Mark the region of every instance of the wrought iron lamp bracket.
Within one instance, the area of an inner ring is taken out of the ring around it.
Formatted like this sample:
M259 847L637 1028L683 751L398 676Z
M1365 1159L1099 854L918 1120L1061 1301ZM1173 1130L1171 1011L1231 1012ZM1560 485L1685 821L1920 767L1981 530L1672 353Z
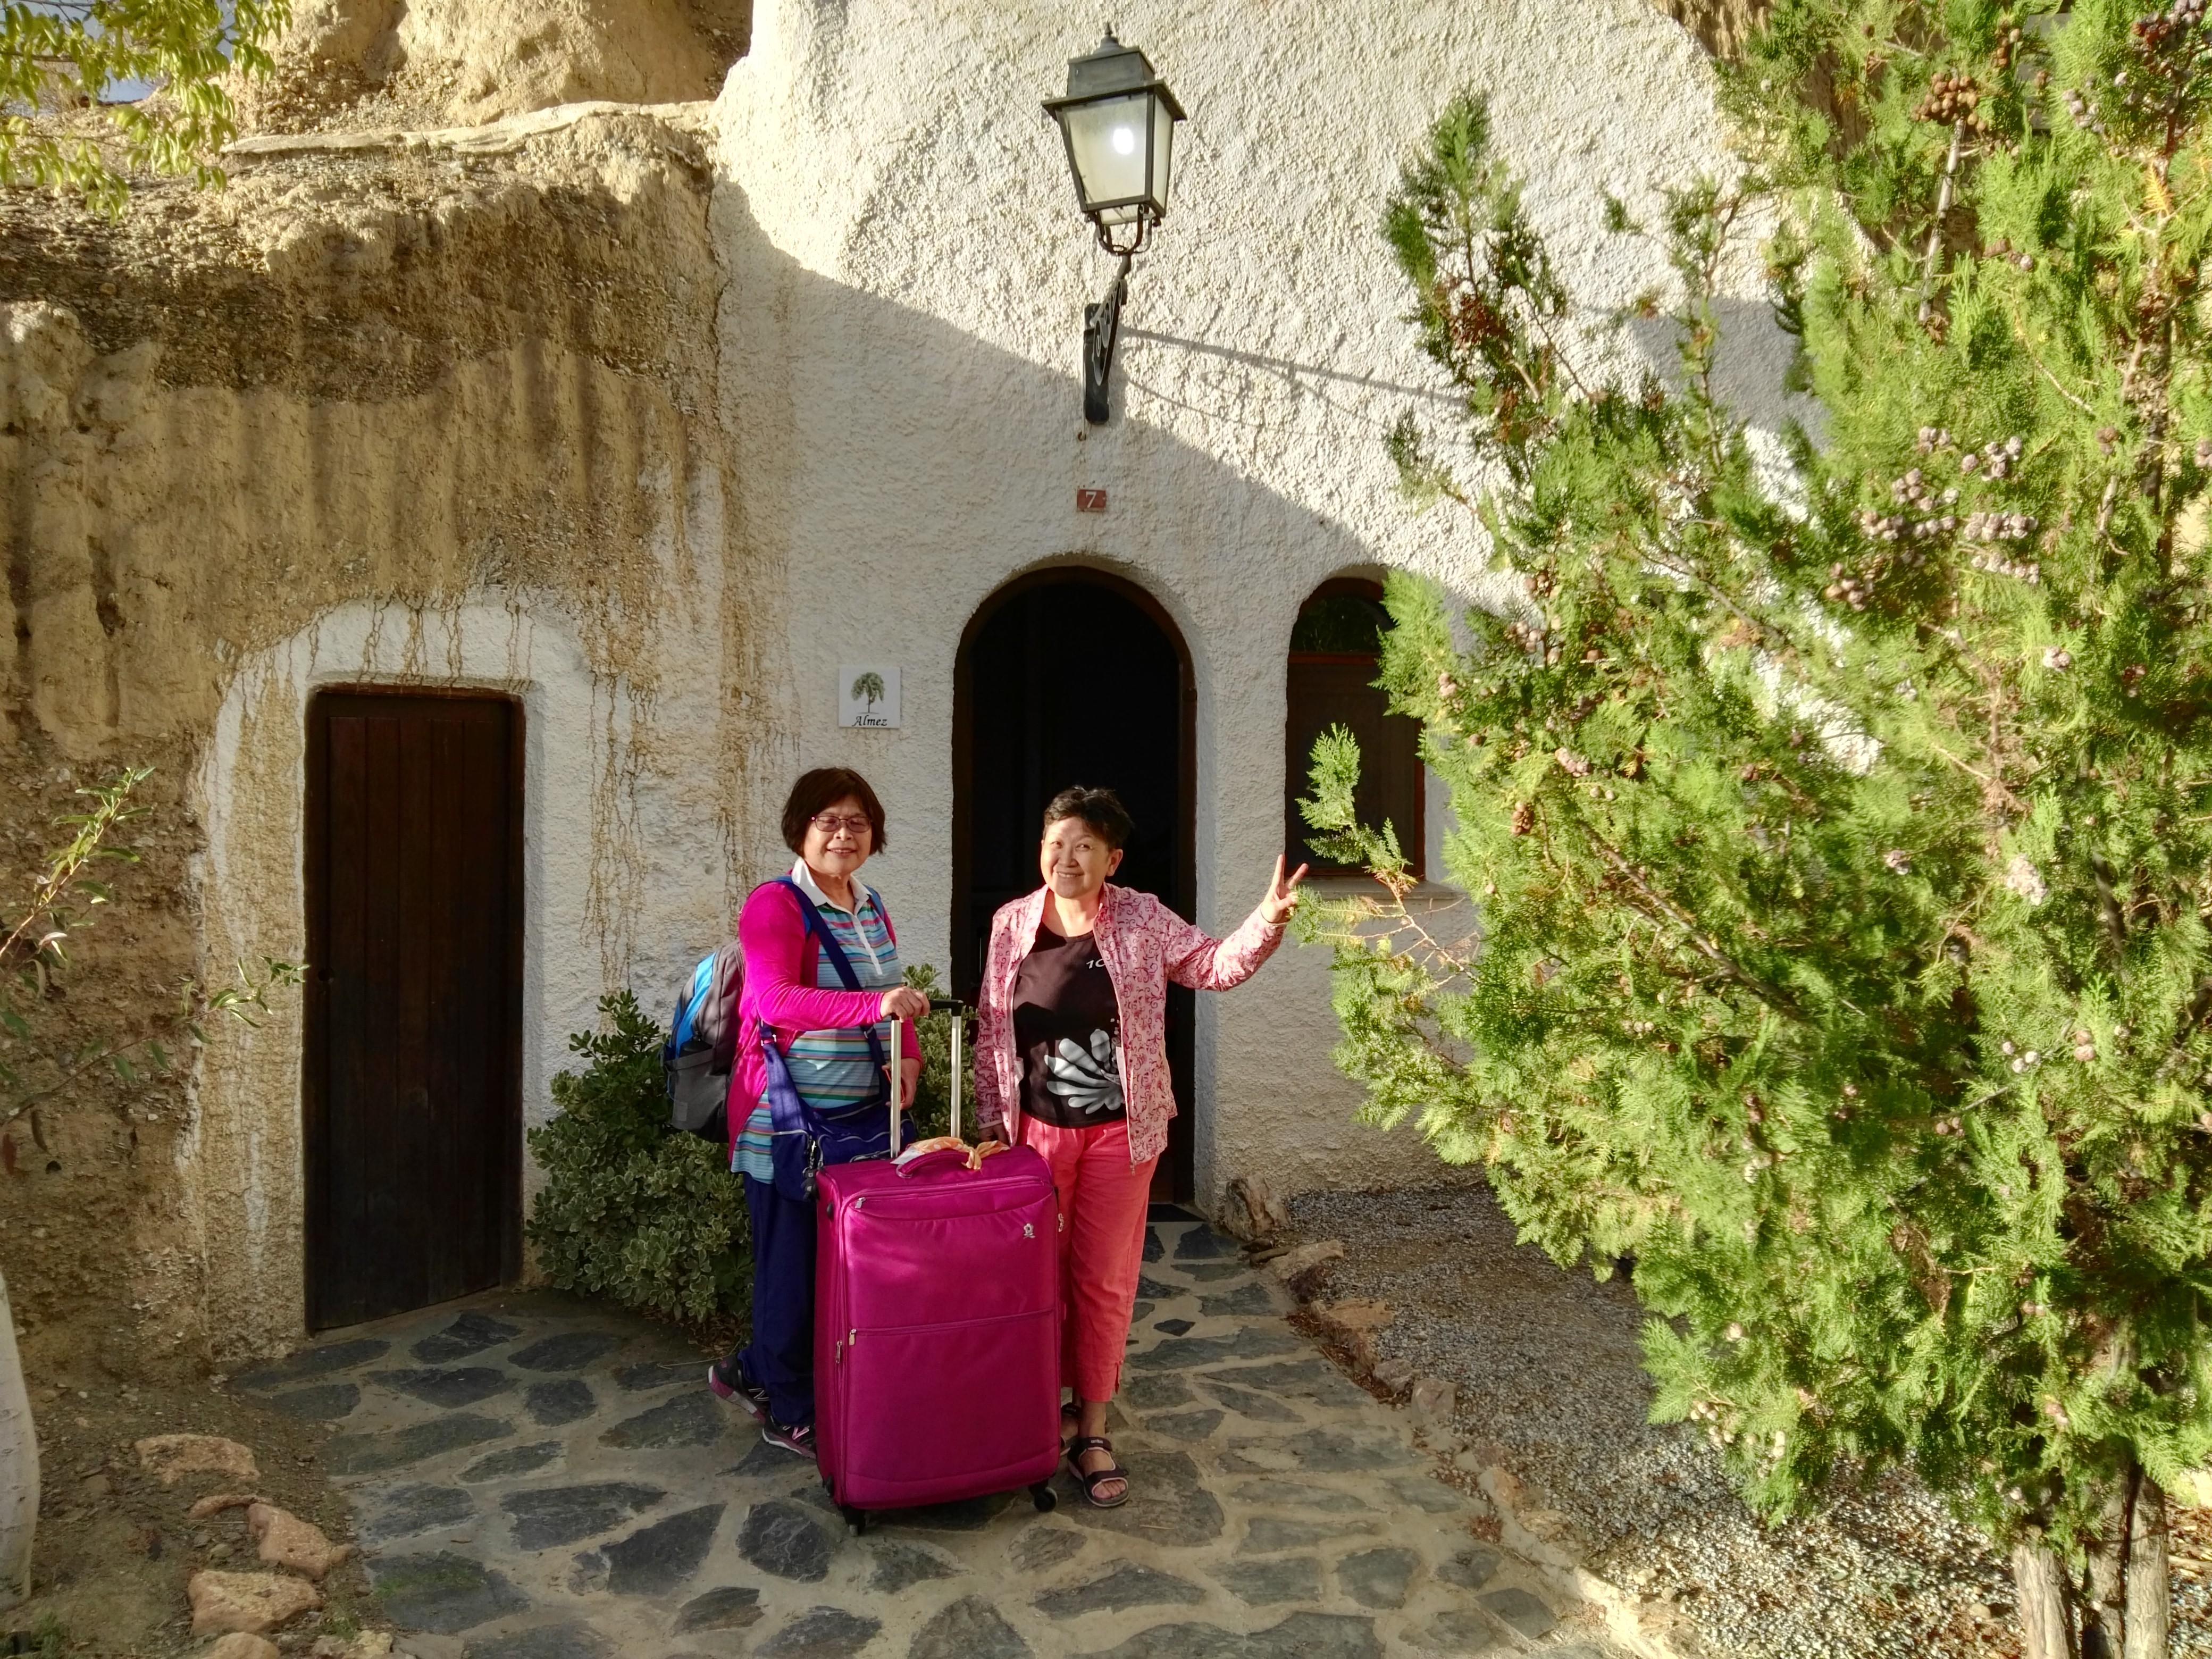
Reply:
M1086 422L1095 425L1106 424L1109 417L1109 382L1117 340L1121 310L1127 296L1127 278L1131 268L1133 250L1120 252L1117 267L1103 301L1085 307L1084 403Z

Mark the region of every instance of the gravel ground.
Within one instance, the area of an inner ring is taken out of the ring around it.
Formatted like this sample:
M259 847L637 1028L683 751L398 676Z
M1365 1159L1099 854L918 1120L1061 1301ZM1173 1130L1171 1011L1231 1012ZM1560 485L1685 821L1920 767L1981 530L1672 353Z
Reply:
M1693 1623L1712 1654L1753 1659L1865 1659L1873 1655L2014 1659L2009 1567L1915 1480L1899 1474L1820 1513L1768 1528L1745 1510L1704 1438L1680 1425L1651 1425L1637 1336L1642 1316L1629 1285L1559 1268L1536 1248L1522 1246L1484 1182L1466 1178L1396 1194L1312 1194L1291 1204L1299 1239L1342 1238L1347 1255L1331 1270L1329 1295L1382 1299L1395 1311L1380 1350L1457 1385L1459 1429L1571 1522L1595 1570L1614 1583L1669 1597ZM2182 1565L2176 1571L2175 1659L2212 1659L2212 1601L2200 1569ZM2212 1518L2198 1510L2177 1522L2177 1551L2212 1554Z

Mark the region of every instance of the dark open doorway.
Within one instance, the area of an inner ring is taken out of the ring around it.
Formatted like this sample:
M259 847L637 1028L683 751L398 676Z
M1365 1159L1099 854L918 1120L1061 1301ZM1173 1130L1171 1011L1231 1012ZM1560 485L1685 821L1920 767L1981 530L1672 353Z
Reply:
M307 1324L317 1330L431 1304L514 1279L520 1270L521 711L509 698L360 691L318 693L308 707L306 870L309 971L304 1068Z
M1186 918L1194 915L1195 687L1180 632L1159 605L1136 586L1091 568L1055 568L1020 578L994 593L971 621L961 643L956 676L953 938L957 994L972 999L979 985L992 915L1000 904L1036 889L1040 813L1054 793L1074 783L1115 789L1138 825L1115 882L1156 894ZM1169 1057L1179 1110L1155 1180L1155 1197L1185 1200L1194 1194L1192 1062L1193 994L1170 986L1167 1012Z

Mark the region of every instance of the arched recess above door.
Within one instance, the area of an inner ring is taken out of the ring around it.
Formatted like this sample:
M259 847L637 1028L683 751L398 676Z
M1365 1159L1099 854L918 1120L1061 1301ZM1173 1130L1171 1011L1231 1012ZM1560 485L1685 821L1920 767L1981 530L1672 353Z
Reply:
M1304 603L1293 628L1286 671L1285 839L1290 859L1307 861L1316 876L1356 873L1312 849L1297 802L1307 793L1315 739L1334 725L1347 727L1359 743L1362 765L1356 801L1359 822L1375 828L1390 822L1417 880L1425 875L1424 773L1419 756L1419 723L1407 715L1389 712L1388 695L1374 684L1380 673L1381 635L1394 625L1382 604L1382 586L1367 578L1338 577L1320 584Z
M990 594L963 629L956 664L953 750L953 890L951 932L956 994L972 1000L978 988L991 917L999 906L1037 887L1036 851L1042 806L1056 791L1074 782L1116 789L1138 823L1116 882L1155 893L1186 918L1195 912L1196 692L1190 654L1181 630L1158 599L1121 575L1085 565L1056 565L1018 576ZM1158 1198L1188 1197L1193 1178L1192 994L1170 988L1169 1056L1180 1109L1154 1190Z

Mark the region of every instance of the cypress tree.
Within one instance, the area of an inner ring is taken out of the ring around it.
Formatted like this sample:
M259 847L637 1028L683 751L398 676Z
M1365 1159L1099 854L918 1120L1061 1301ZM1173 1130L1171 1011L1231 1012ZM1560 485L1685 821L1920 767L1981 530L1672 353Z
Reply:
M2166 1490L2212 1455L2204 1328L2212 1271L2212 720L2204 500L2212 475L2212 299L2199 286L2212 213L2212 39L2203 0L1993 3L1991 0L1781 0L1722 87L1745 151L1738 173L1673 191L1648 227L1609 201L1611 227L1662 245L1673 276L1630 310L1672 322L1680 361L1663 374L1630 368L1558 279L1475 94L1453 100L1404 171L1384 218L1423 344L1462 397L1462 418L1436 430L1406 416L1389 441L1411 493L1467 508L1516 583L1462 649L1440 594L1394 580L1382 673L1456 809L1446 865L1479 902L1480 938L1456 940L1414 906L1392 829L1353 821L1357 746L1338 732L1316 746L1309 819L1380 878L1382 894L1316 911L1309 927L1334 942L1342 1064L1385 1123L1412 1115L1445 1158L1483 1161L1522 1232L1564 1262L1632 1255L1658 1414L1704 1428L1756 1507L1778 1516L1890 1465L1907 1464L2013 1556L2028 1659L2166 1652ZM1774 445L1718 391L1728 261L1756 248L1816 416Z

